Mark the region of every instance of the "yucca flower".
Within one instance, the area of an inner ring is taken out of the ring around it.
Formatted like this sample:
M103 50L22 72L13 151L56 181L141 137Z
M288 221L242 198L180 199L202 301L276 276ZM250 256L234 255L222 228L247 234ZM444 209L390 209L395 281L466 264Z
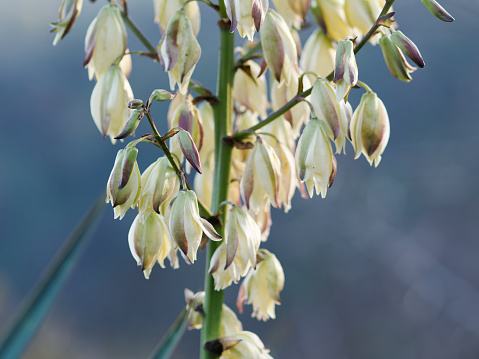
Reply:
M252 60L246 62L243 66L249 69L249 73L246 73L241 67L235 72L233 88L233 97L236 102L244 106L253 112L258 114L261 118L265 118L267 115L268 102L267 95L267 88L266 79L264 76L258 77L261 72L261 67Z
M55 37L53 43L54 46L62 39L66 36L73 26L77 18L80 14L82 9L83 0L63 0L61 6L59 10L59 18L58 22L51 23L52 28L51 32L55 32Z
M221 355L221 358L226 359L273 359L269 354L269 350L265 348L263 343L257 335L248 331L244 331L236 333L230 335L221 337L206 344L211 343L214 348L221 349L215 354Z
M305 44L301 55L300 66L305 72L313 72L320 77L326 77L334 70L335 60L335 48L331 39L326 36L320 29L315 29L311 35L310 35Z
M154 11L155 17L154 19L156 23L158 23L161 33L165 34L168 23L178 10L180 10L183 6L187 17L188 17L191 22L192 28L196 37L198 34L200 29L201 17L200 10L197 2L195 1L190 2L184 7L186 0L153 0Z
M242 38L246 37L251 41L253 41L254 31L259 32L265 18L265 15L268 10L269 5L268 0L223 0L225 4L227 15L231 22L230 32L234 32L236 28Z

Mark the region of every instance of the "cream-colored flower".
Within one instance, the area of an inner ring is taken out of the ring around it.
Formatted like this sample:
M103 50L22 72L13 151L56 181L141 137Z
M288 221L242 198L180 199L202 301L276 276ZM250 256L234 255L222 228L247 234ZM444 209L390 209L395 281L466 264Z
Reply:
M250 271L243 281L239 291L237 304L241 313L242 311L243 302L253 305L253 310L252 317L256 317L259 320L267 321L269 319L275 319L275 305L281 304L279 295L283 288L285 279L283 269L280 263L274 254L268 251L263 249L259 255L261 259L257 265L256 269Z
M134 208L137 204L140 192L140 186L141 182L139 169L136 161L137 149L133 147L127 147L129 148L119 150L117 154L113 168L107 183L106 191L107 199L107 203L110 202L114 210L114 219L118 218L122 219L129 208Z
M169 219L169 228L173 239L185 256L187 256L192 264L196 260L197 252L204 232L211 240L219 241L223 238L218 234L210 223L204 219L200 217L199 212L196 194L190 190L183 190L178 193L177 197L173 203Z
M295 81L298 71L298 63L297 59L298 55L296 44L292 34L288 26L282 17L278 13L273 10L269 10L266 16L264 24L260 34L264 59L274 77L281 87L285 82L286 86Z
M268 102L267 95L267 88L266 79L264 76L258 77L261 72L261 68L258 64L251 60L244 63L244 68L249 69L249 73L246 73L244 69L240 68L235 72L233 90L233 97L236 102L244 106L253 112L258 114L261 118L265 118L267 115Z
M158 53L160 62L164 70L168 72L170 83L170 87L173 92L177 83L181 94L186 95L189 83L197 62L198 62L201 54L201 49L193 31L191 23L184 10L178 10L170 20L165 33L158 46Z
M181 9L184 4L185 4L186 0L153 0L154 11L155 15L155 22L158 23L161 33L165 33L168 23L177 11ZM196 1L189 2L184 8L186 15L191 22L192 28L196 36L198 35L200 28L201 16L199 7Z
M345 0L344 8L347 20L351 27L357 29L358 34L363 35L367 34L367 33L374 24L380 13L385 4L385 0Z
M309 9L310 0L272 0L275 6L280 15L284 18L286 22L291 28L300 29L302 24L305 20Z
M56 33L53 43L54 46L62 39L66 36L73 26L82 9L83 0L63 0L61 6L59 10L59 18L58 22L52 23L50 25L54 28L50 31Z
M98 129L104 137L109 136L113 144L116 142L115 137L119 135L122 131L127 122L132 111L128 107L128 103L134 98L133 93L128 81L119 66L113 65L100 77L92 92L90 103L91 114Z
M125 53L127 46L127 33L121 15L120 10L117 5L111 4L103 7L88 28L85 40L85 57L83 66L88 68L88 72L90 80L94 77L98 80L118 58Z
M310 197L313 196L314 187L316 187L316 194L325 197L327 192L327 188L331 186L334 180L336 172L336 162L326 131L326 126L323 121L316 119L311 119L306 126L299 140L296 152L296 161L298 173L298 177L300 181L305 182Z
M334 75L334 81L336 85L336 96L337 102L341 102L349 92L351 88L357 84L358 78L358 69L355 58L353 46L353 42L350 40L341 40L338 44L336 53Z
M269 354L269 350L265 348L263 343L257 335L248 331L242 331L234 334L218 338L218 342L222 344L223 350L221 357L223 359L273 359Z
M146 279L148 279L154 265L157 261L163 269L165 267L164 262L171 249L171 240L168 228L163 217L152 211L143 220L140 214L136 217L130 229L128 237L131 254L137 262L138 266L142 265L142 270Z
M250 41L253 41L254 31L259 32L265 18L265 15L268 10L269 5L268 0L223 0L226 8L227 15L231 22L230 32L234 32L236 28L243 39L246 35Z
M262 137L257 137L255 145L248 158L240 183L241 196L243 201L247 208L257 212L261 207L265 208L271 204L276 208L280 208L281 204L279 197L279 193L281 170L281 165L279 160L272 147L263 141Z
M378 98L376 93L371 92L363 95L361 99L360 103L354 112L351 122L351 130L352 142L355 152L355 158L358 158L362 152L370 164L374 164L376 168L381 160L381 156L385 149L389 139L390 131L389 118L385 107L382 101Z
M300 67L306 72L313 72L320 77L326 77L334 70L335 58L335 49L333 43L320 29L316 29L308 38L304 46L300 61Z
M353 35L346 18L344 7L344 0L316 0L316 3L322 15L322 18L325 24L326 29L326 33L328 37L337 42L346 39L348 36Z
M201 147L199 148L200 154L200 158L205 161L211 155L214 160L214 150L215 146L214 131L215 126L214 123L214 112L212 107L208 101L202 101L197 107L202 126L203 140Z

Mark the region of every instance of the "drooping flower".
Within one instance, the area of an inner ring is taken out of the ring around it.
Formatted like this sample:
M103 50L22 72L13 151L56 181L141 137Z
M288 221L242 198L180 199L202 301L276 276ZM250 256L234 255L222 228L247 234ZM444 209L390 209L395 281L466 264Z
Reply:
M180 10L186 1L187 0L153 0L154 9L155 17L155 22L158 23L161 33L165 34L168 23L177 11ZM201 19L200 11L197 1L192 1L184 6L185 12L190 21L195 35L197 36L199 32Z
M51 32L55 32L55 37L53 41L54 46L62 39L66 36L73 26L82 9L83 0L63 0L61 6L59 10L59 18L58 22L51 23L52 28Z
M96 84L92 92L90 103L91 114L98 129L104 137L109 136L113 144L116 142L115 137L121 133L129 118L132 111L127 106L130 101L134 98L133 93L128 81L119 66L113 65L102 75Z
M88 72L90 80L95 76L97 80L102 76L119 57L125 53L127 46L127 33L121 15L120 10L117 5L111 4L103 7L88 28L85 40L85 57L83 66L88 68Z
M300 61L300 67L307 72L313 72L320 77L326 77L334 70L335 56L335 49L332 42L320 29L315 29L307 40L304 46Z
M291 28L300 29L302 24L305 20L309 10L310 0L272 0L277 10L285 20L286 22Z
M269 5L268 0L224 0L227 14L231 22L230 32L234 32L237 28L241 38L247 36L250 41L253 41L255 29L258 33L263 24L265 17Z
M351 132L352 142L355 152L355 158L358 158L362 152L370 164L374 164L376 168L381 160L381 156L385 149L389 139L390 131L389 118L385 107L382 101L378 98L376 93L372 92L368 92L362 96L360 103L354 112L351 122Z
M253 305L253 311L252 316L264 321L270 319L275 319L275 305L281 304L279 293L283 290L285 280L282 266L274 254L264 249L262 249L259 255L261 259L257 265L256 269L250 271L243 281L239 291L237 304L240 311L242 313L243 302Z
M334 75L333 81L336 83L336 94L337 102L341 102L348 93L349 93L350 89L356 85L358 80L358 69L355 58L353 46L353 42L350 40L341 40L338 44L336 53Z
M173 92L177 83L181 94L186 95L188 86L193 72L201 54L201 49L193 31L191 23L183 9L176 12L169 22L166 31L161 40L158 46L158 53L160 62L164 70L168 72L170 83L170 87Z
M185 256L187 256L192 264L196 260L197 252L204 232L211 240L221 240L222 238L208 221L200 217L199 212L196 194L190 190L181 190L178 194L172 206L169 218L169 228L173 239Z
M230 335L221 337L208 343L206 345L210 343L212 348L218 349L216 354L221 355L221 358L226 359L273 359L269 354L269 350L265 348L263 343L257 335L248 331L243 331Z
M346 16L344 8L344 0L316 0L316 4L320 11L322 15L322 20L324 23L326 30L326 35L333 40L337 42L344 39L353 34L346 19Z
M385 4L385 0L345 0L344 8L347 20L350 25L358 31L358 35L365 35L370 29L374 24Z
M165 267L164 262L171 249L171 240L168 228L165 222L164 217L152 211L150 211L146 217L142 221L142 217L139 213L131 225L128 237L131 254L137 262L138 266L142 265L142 270L146 279L148 279L152 269L157 261L163 269Z
M119 150L117 154L113 168L107 183L106 191L107 199L107 203L110 202L114 210L114 219L118 218L122 219L129 208L134 208L137 204L140 191L140 186L141 182L139 169L136 160L138 150L133 147L127 147L129 148Z
M380 38L379 43L387 66L393 76L405 82L408 82L412 80L410 73L415 72L417 68L410 65L405 58L403 53L393 41L391 38L391 35L385 35Z

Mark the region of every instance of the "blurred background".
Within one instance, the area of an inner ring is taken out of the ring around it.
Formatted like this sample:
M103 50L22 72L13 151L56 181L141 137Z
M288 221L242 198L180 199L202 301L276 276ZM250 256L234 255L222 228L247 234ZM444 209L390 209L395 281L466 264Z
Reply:
M379 47L368 46L357 55L360 77L376 91L388 109L391 125L391 137L379 168L371 168L363 156L354 161L352 145L348 145L347 155L338 156L338 174L326 199L303 200L297 193L289 216L273 209L273 228L264 247L275 253L285 269L286 281L276 320L263 323L250 318L250 305L240 317L246 330L256 331L275 358L394 359L470 359L479 357L479 89L479 49L474 38L478 30L479 2L467 0L442 0L442 4L456 19L455 23L444 23L434 18L418 0L402 0L394 4L400 29L419 46L427 66L415 72L409 85L393 78L386 67ZM0 100L2 108L0 139L0 204L0 333L4 330L68 234L104 188L120 144L113 146L101 137L90 116L89 99L94 85L82 68L84 35L89 24L105 1L85 2L81 15L70 34L54 48L48 22L56 21L61 0L27 1L2 1L0 15ZM127 234L135 213L131 210L122 221L114 221L111 208L107 208L86 252L24 358L146 358L184 306L183 289L202 290L205 253L192 267L182 263L179 270L155 268L147 281L128 250ZM193 76L209 88L215 89L218 39L215 14L201 3L202 23L199 40L204 52ZM158 64L135 56L130 81L136 98L146 99L154 88L168 88L167 76ZM155 45L160 37L150 1L129 1L130 15ZM198 358L199 331L187 332L173 358ZM142 145L138 158L141 171L159 155L152 147ZM166 106L155 104L155 116L165 129ZM226 302L233 308L238 287L227 289ZM131 51L144 49L132 35L128 45ZM359 90L350 97L354 108L359 102ZM311 28L302 35L304 41Z

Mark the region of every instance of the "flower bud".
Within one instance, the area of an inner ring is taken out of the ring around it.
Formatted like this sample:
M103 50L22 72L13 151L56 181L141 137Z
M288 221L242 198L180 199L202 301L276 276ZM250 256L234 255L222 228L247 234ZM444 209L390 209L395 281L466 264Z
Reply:
M163 35L166 31L169 20L173 17L178 10L180 10L186 1L187 0L153 0L154 9L155 15L155 22L158 23L161 32ZM191 22L192 28L196 37L199 32L201 19L200 10L197 2L193 1L188 3L184 8L186 15Z
M164 71L168 71L171 91L175 89L177 83L181 94L186 95L188 86L193 72L201 54L201 49L199 44L192 29L191 22L187 17L184 10L178 10L170 20L165 33L160 41L158 48L159 59Z
M133 111L129 119L121 133L117 136L116 135L115 139L123 139L134 133L134 132L137 128L141 120L144 116L144 112L143 109L141 110L137 110ZM130 104L128 106L130 109Z
M268 99L267 98L267 85L265 76L258 77L261 72L261 67L255 62L250 60L245 63L243 67L240 68L235 72L233 90L233 97L235 101L244 106L253 112L258 114L261 118L265 118L267 114Z
M334 89L331 83L323 79L319 79L314 83L311 98L311 103L317 118L325 123L328 135L332 140L336 140L341 133L341 112L340 105L337 100Z
M183 154L187 160L196 171L201 174L202 172L199 153L191 136L189 132L185 130L180 130L178 134L177 133L179 145Z
M260 34L264 58L275 79L279 82L280 86L285 82L288 86L295 76L298 71L298 64L297 59L298 55L295 42L290 30L283 18L278 13L270 9L266 15L264 26Z
M164 216L166 215L166 208L178 193L180 184L177 175L166 157L160 157L157 161L152 164L145 170L141 176L141 192L138 205L140 213L148 213L149 211L153 211Z
M273 0L274 5L281 16L283 17L290 28L300 29L302 24L305 20L307 15L310 3L310 0Z
M279 184L281 173L280 161L272 148L258 136L254 147L248 158L246 165L240 184L241 197L246 207L252 209L255 213L262 207L267 207L270 203L276 208L280 208L281 204L279 200Z
M129 78L130 75L132 70L132 61L131 54L127 53L121 59L118 65L120 67L126 78ZM127 52L130 50L126 49Z
M143 105L143 101L139 99L134 99L128 103L128 108L133 109L137 109L142 107Z
M197 252L204 232L211 240L221 240L222 238L215 230L209 222L199 216L199 212L196 194L190 190L179 191L176 199L173 204L169 218L169 228L173 239L186 257L193 263L196 259Z
M268 354L269 350L265 348L263 343L257 335L248 331L243 331L230 335L221 337L205 344L205 348L218 348L218 350L214 352L222 357L220 358L229 359L274 359Z
M441 5L434 0L421 0L421 1L432 14L439 19L446 22L451 22L455 20Z
M327 77L334 69L335 53L335 49L332 42L320 29L315 29L307 40L303 49L300 61L300 67L307 72L313 72L320 77Z
M268 0L224 0L227 14L231 22L230 32L232 33L237 28L241 38L247 36L250 41L253 41L255 29L258 33L263 24L268 8Z
M128 238L131 254L137 262L138 266L142 265L142 270L146 279L148 279L154 265L157 261L163 269L165 268L164 261L171 249L171 238L166 224L163 217L153 212L149 212L143 222L140 214L136 217L130 229Z
M114 219L118 218L122 219L129 208L133 208L138 201L138 197L140 192L140 174L136 160L137 149L133 147L127 147L129 148L119 150L117 154L113 168L108 181L106 190L107 198L107 203L110 201L114 210Z
M62 39L66 36L73 26L82 9L83 0L63 0L62 4L59 10L59 18L58 22L51 23L52 28L51 32L55 32L56 34L53 43L54 46Z
M407 56L417 65L421 68L424 68L425 64L417 46L407 37L400 31L395 31L390 38L399 49Z
M169 101L175 98L176 96L176 94L174 94L162 89L155 89L150 96L150 98L151 100L163 102L164 101Z
M101 77L118 58L125 53L127 46L127 33L121 15L120 10L117 5L105 5L100 11L88 28L85 40L85 57L83 66L88 68L89 78L92 79L94 74L97 80Z
M337 102L340 102L349 92L351 88L357 84L358 78L358 70L355 58L353 46L353 42L349 40L341 40L338 44L336 53L334 75L333 81L336 83L336 96Z
M104 137L109 136L113 145L116 141L115 138L121 133L130 116L131 111L127 106L128 102L133 99L133 93L128 81L119 66L113 65L102 75L93 89L90 102L91 114L98 129Z
M314 187L316 187L316 194L325 198L327 192L327 188L331 186L336 173L336 161L327 136L324 122L313 118L308 123L304 129L297 146L296 153L296 161L298 173L298 177L300 181L305 182L310 197L312 197Z
M392 40L391 35L387 35L380 38L379 43L387 66L393 76L403 81L408 82L412 80L410 73L414 72L416 68L410 65L409 65L400 49L398 48Z
M317 6L321 13L326 29L326 35L331 39L338 42L347 38L351 33L351 29L349 28L344 9L344 0L316 0Z
M352 142L355 152L355 158L358 158L362 152L370 164L374 164L376 168L381 160L381 156L384 151L389 139L390 131L389 118L385 107L382 101L378 98L376 93L367 93L362 96L360 103L354 113L351 122L351 132Z
M281 304L279 295L283 288L285 279L283 269L280 263L274 254L268 251L263 249L259 255L262 259L257 265L256 269L249 272L242 284L239 291L237 305L241 314L244 302L253 305L253 310L252 317L256 317L259 320L267 321L270 318L275 320L275 304Z

